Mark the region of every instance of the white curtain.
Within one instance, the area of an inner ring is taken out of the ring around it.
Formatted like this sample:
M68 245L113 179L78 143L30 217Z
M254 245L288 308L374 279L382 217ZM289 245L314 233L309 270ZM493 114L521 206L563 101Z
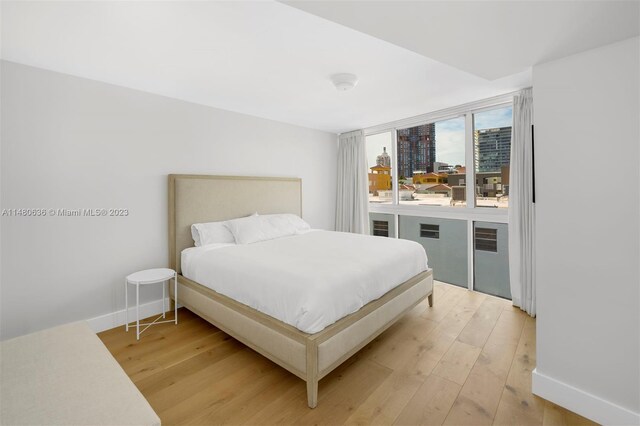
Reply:
M532 316L536 316L536 303L534 267L534 227L535 223L533 197L533 162L532 139L533 109L532 89L526 89L514 97L513 110L513 125L512 129L510 179L509 186L509 251L510 283L513 305L519 307Z
M360 130L339 135L338 144L338 163L337 186L336 219L336 231L369 234L368 201L368 174L364 133Z

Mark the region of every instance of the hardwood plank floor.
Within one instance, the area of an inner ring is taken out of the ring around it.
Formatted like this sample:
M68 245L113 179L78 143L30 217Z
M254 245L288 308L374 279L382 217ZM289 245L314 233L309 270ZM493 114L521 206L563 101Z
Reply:
M594 425L590 421L531 394L531 372L535 366L535 320L511 306L511 302L442 283L435 282L435 307L429 308L425 301L320 382L318 408L311 410L306 406L306 387L303 381L233 339L186 309L179 309L179 325L163 324L151 327L136 342L134 330L126 333L123 326L98 335L160 417L163 425L194 424L297 424L454 425Z

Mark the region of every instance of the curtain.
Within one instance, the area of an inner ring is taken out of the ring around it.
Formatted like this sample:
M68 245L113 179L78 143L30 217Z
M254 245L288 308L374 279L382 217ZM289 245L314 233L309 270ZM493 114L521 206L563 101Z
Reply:
M339 135L338 144L337 195L336 210L336 231L369 234L368 199L368 175L366 154L364 132L360 130Z
M526 89L514 97L513 110L513 120L511 150L511 161L509 181L509 222L508 226L509 234L510 283L513 305L519 307L532 316L536 316L536 303L534 265L534 227L535 223L533 197L533 154L532 147L533 102L531 89Z

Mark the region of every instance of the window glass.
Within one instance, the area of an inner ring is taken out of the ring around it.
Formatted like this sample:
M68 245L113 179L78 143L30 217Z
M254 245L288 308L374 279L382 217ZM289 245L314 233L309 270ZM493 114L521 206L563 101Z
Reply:
M474 153L474 162L476 178L475 194L477 207L491 207L504 208L508 207L510 155L512 120L512 106L475 113L473 117L474 125L473 139Z
M388 132L379 134L367 136L366 141L367 159L369 170L368 176L369 196L369 202L374 203L390 204L392 201L392 179L391 172L393 163L390 150L392 142L392 136L391 132Z
M465 178L465 121L463 117L451 119L398 130L396 155L398 163L398 199L401 204L445 206L466 206L464 186Z

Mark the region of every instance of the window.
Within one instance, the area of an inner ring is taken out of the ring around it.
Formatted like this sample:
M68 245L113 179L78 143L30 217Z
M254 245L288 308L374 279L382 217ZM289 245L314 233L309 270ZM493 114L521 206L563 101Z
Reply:
M369 176L371 233L377 235L387 233L389 237L413 240L424 246L434 270L434 279L510 299L508 252L508 218L509 180L512 116L512 94L502 96L371 128L366 140L369 167L382 166L371 170ZM377 225L373 221L387 221L386 233L382 224Z
M379 133L381 134L371 135L366 137L366 144L367 158L369 170L368 178L369 186L369 203L388 204L392 203L392 164L390 151L392 144L392 136L391 132Z
M454 191L454 187L464 186L465 168L465 121L463 116L451 119L397 130L397 139L396 150L398 177L398 200L400 204L443 206L465 206L464 189Z
M504 107L476 113L473 117L474 127L473 135L474 157L474 164L476 177L475 200L477 207L491 207L504 208L508 207L510 155L512 120L512 106Z
M439 239L439 225L429 224L425 224L421 223L420 226L420 236L424 238L428 238Z
M369 172L369 202L377 204L386 204L420 206L436 206L476 208L508 208L512 109L511 103L504 103L499 105L465 112L457 117L428 123L427 118L423 124L389 130L366 137Z
M373 220L373 235L375 236L379 236L388 237L389 235L389 224L387 221Z

